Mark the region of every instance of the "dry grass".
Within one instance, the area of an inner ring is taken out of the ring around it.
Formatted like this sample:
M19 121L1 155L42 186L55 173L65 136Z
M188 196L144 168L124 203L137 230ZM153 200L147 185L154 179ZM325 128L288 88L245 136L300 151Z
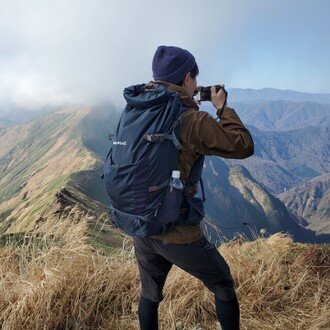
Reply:
M138 329L136 309L139 295L139 279L133 252L130 248L124 248L117 252L107 255L91 246L86 235L88 218L81 219L79 213L70 213L68 219L46 222L40 229L44 234L31 233L19 241L10 243L0 248L0 329ZM237 284L237 291L241 306L242 329L317 329L330 327L330 253L329 245L322 246L294 244L288 236L275 235L267 239L261 238L253 242L234 241L223 245L220 250L230 265ZM199 324L202 329L216 329L216 323L213 296L200 282L175 267L169 276L164 289L165 299L160 308L160 329L174 329L177 322L181 320L186 330Z

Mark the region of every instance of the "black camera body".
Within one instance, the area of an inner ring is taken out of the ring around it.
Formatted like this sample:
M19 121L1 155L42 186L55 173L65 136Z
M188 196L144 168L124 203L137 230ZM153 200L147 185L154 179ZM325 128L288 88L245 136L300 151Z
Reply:
M196 99L201 102L202 101L211 101L211 86L203 87L204 86L200 86L196 88L194 95L196 95ZM216 91L217 92L221 91L219 90L222 89L224 91L226 98L228 94L223 85L215 85Z

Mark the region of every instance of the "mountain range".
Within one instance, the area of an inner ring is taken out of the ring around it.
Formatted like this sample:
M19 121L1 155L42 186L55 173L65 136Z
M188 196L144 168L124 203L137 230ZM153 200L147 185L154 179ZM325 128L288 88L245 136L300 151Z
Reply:
M206 158L204 176L207 199L207 216L215 226L209 226L213 235L231 237L238 233L251 237L263 229L267 232L288 231L299 241L327 241L325 236L314 234L330 233L329 204L329 142L329 95L303 93L270 89L256 90L229 90L234 107L251 132L255 142L255 155L245 160L225 160L215 157ZM43 107L39 110L24 111L20 108L0 108L0 146L0 233L18 232L31 229L49 213L62 214L68 206L77 205L85 212L101 218L107 211L107 198L101 177L103 160L110 146L107 136L114 128L120 113L111 103L98 106L83 106ZM203 109L213 113L209 104L203 104ZM118 235L115 229L108 227L109 233Z
M282 192L319 175L330 172L330 148L329 143L330 131L329 127L317 126L312 126L294 130L284 131L263 131L252 126L248 126L254 140L255 146L255 154L250 158L243 160L225 160L229 164L237 164L246 167L257 181L261 183L273 193L277 194Z
M106 136L118 119L118 113L105 106L92 108L88 107L65 108L24 124L0 130L2 144L0 156L0 217L1 221L0 230L3 234L31 229L49 213L62 213L68 205L78 204L82 209L97 217L107 213L107 198L103 183L100 178L102 171L102 160L111 145ZM239 166L228 166L219 158L212 157L205 162L204 175L208 200L206 205L208 217L215 223L218 229L217 234L221 236L232 237L239 231L249 237L263 229L270 233L281 231L289 231L298 241L325 241L323 236L317 236L311 231L306 229L291 215L282 202L263 187L254 179L246 168Z
M210 220L207 223L212 236L220 241L223 237L230 238L234 237L239 233L244 235L250 239L259 236L261 232L272 233L281 231L290 233L296 241L305 242L324 242L330 239L325 235L316 236L314 232L305 228L300 220L286 208L282 202L263 187L253 178L247 169L241 166L228 166L220 158L214 157L209 157L205 163L203 172L206 195L206 208L207 216Z
M330 104L321 104L313 102L296 102L280 100L275 101L260 101L252 103L234 102L229 103L230 107L234 108L237 113L245 124L261 129L259 130L282 131L303 128L309 126L319 126L330 127ZM211 103L202 103L201 108L215 117L215 111Z
M248 125L252 125L262 130L277 130L275 131L289 130L303 128L307 126L330 126L330 104L322 104L311 102L299 102L299 103L288 101L279 100L277 101L271 101L251 104L243 103L232 103L231 105L237 112L244 123Z
M228 97L229 103L234 102L238 102L251 103L263 101L269 101L286 100L294 102L309 102L326 103L330 103L330 94L313 93L301 92L293 90L283 90L271 88L253 89L232 88L228 88L229 98Z

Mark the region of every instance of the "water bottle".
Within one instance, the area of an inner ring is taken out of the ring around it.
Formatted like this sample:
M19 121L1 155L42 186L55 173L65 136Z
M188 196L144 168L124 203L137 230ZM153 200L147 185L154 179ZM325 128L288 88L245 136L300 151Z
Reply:
M183 185L180 179L180 171L174 170L171 177L170 181L168 185L163 199L157 213L157 221L165 225L170 224L168 223L173 223L179 220L180 207L183 189Z
M173 188L182 190L183 189L183 185L180 179L180 171L176 170L174 170L173 169L170 183L171 191L172 193L173 189Z

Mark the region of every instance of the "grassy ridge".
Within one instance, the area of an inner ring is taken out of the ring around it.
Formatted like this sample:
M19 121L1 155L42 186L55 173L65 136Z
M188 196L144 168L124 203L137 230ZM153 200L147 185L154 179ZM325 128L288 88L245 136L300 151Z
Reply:
M25 138L19 139L8 132L8 139L12 139L12 147L8 147L10 141L4 144L4 153L0 158L0 234L5 232L9 233L30 230L34 227L36 221L45 214L55 212L59 208L57 194L66 186L69 179L77 172L92 168L97 160L83 147L81 141L80 123L89 108L77 108L73 107L47 115L40 119L21 126L21 131L25 131Z
M101 250L90 242L97 238L89 236L88 224L92 219L77 213L70 212L67 217L58 220L50 219L39 228L37 232L17 238L2 240L0 251L0 329L138 329L136 309L139 295L139 280L136 263L130 240L124 241L122 249ZM330 326L330 245L307 245L293 243L288 236L274 235L267 239L260 238L253 242L233 241L223 245L220 251L230 265L237 285L237 291L241 306L242 329L314 329ZM174 267L171 271L164 288L165 299L160 306L160 329L173 329L180 320L187 330L199 324L202 329L217 329L213 295L196 279Z
M43 158L44 163L47 159L51 159L52 155L49 155L46 160L43 156L55 145L57 140L63 133L60 127L69 115L65 114L60 116L52 116L47 120L40 122L36 122L31 128L28 137L27 137L12 148L9 153L3 156L15 159L15 166L11 165L11 168L0 175L0 179L7 177L6 181L2 184L0 192L0 200L4 201L10 199L22 189L33 172L36 173L42 170L42 164L39 164L40 159ZM55 135L53 133L57 131L60 131Z

